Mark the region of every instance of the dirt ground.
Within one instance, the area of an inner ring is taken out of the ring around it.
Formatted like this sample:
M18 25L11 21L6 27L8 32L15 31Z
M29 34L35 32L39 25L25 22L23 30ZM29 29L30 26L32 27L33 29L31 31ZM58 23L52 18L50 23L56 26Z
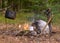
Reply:
M52 36L50 37L42 36L36 37L30 36L32 37L24 36L14 36L21 30L19 29L12 28L10 29L2 29L1 27L0 32L0 43L60 43L60 31L58 27L54 26L53 29L53 31L56 33L52 33ZM1 24L0 26L2 26Z
M6 35L5 34L1 35L0 36L0 43L60 43L60 34L58 33L56 34L55 34L49 38L47 37L42 36L40 37L30 37L32 38L25 36L18 36Z
M17 31L15 30L0 30L0 43L60 43L60 32L53 33L51 37L47 37L43 36L36 37L30 36L32 37L24 36L14 36L18 33L18 29Z

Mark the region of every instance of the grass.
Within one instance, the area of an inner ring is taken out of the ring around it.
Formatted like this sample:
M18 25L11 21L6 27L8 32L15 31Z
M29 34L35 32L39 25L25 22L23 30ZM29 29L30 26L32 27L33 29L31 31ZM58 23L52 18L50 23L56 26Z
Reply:
M6 18L0 13L0 23L7 23L11 24L12 23L13 24L18 23L31 22L32 22L32 19L34 15L34 13L20 13L16 14L16 16L15 20L10 19ZM45 20L47 19L45 19L46 17L41 14L41 16L40 14L38 18Z
M28 21L32 22L32 18L34 14L35 13L18 13L15 20L8 19L4 17L4 14L0 13L0 23L7 23L11 24L12 22L12 24L19 23L30 22ZM60 9L59 11L60 5L54 5L56 6L51 6L53 14L54 15L52 23L55 25L60 25ZM38 18L42 19L46 21L46 17L45 16L41 14L41 16L40 14Z
M54 15L53 20L53 24L56 25L60 25L60 5L53 5L55 6L51 6L53 15Z
M0 13L0 23L14 23L12 24L19 23L28 22L29 21L29 17L30 18L34 15L31 13L20 13L16 14L16 16L15 20L9 19L4 17L2 13Z
M60 25L60 14L54 14L53 20L53 24L56 25Z

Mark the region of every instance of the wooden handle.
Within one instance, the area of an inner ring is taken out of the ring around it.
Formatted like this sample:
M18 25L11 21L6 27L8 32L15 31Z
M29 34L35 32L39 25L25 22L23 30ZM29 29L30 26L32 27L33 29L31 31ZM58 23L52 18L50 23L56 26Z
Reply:
M46 27L52 19L53 15L52 15L45 26L44 25L43 29L41 33L46 29Z

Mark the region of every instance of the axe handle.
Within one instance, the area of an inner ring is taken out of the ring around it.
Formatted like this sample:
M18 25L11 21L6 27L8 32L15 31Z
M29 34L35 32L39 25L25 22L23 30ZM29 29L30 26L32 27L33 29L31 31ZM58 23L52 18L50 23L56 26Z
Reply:
M45 26L44 25L43 29L41 33L46 29L46 27L52 19L53 15L52 15Z

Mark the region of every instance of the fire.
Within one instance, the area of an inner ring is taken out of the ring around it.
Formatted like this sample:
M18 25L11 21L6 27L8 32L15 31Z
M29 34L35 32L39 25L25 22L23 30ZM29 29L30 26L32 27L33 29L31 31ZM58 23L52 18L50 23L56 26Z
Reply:
M26 22L23 26L24 31L25 30L29 30L29 24L27 23Z

